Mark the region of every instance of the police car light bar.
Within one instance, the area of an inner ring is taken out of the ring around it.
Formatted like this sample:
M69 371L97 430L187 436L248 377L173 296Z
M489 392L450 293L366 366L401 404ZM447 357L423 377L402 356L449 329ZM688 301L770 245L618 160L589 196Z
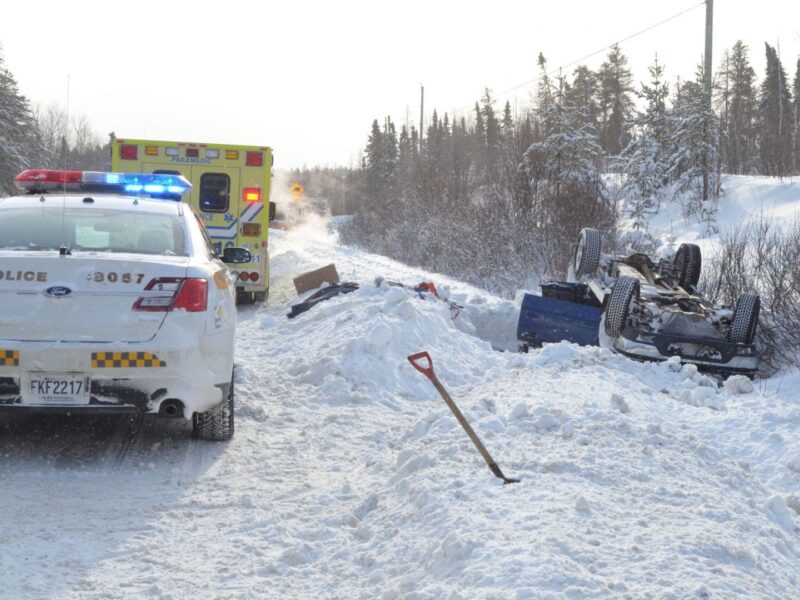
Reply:
M31 194L50 191L105 192L132 195L179 199L181 195L191 190L192 186L187 179L180 175L168 174L118 173L102 172L29 169L19 174L14 181L18 188Z

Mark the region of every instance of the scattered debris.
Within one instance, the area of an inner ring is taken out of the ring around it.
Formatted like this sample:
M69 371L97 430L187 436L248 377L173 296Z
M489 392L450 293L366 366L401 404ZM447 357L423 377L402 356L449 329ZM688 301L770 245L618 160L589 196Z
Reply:
M341 294L347 294L356 291L359 287L358 283L348 282L344 282L330 285L320 290L312 295L303 302L296 304L291 307L291 311L287 314L287 318L293 318L305 312L317 304Z
M410 290L418 294L420 298L425 298L427 294L431 294L438 299L448 303L451 313L451 319L455 320L460 316L463 306L440 296L433 281L424 281L414 285L409 285L399 282L387 280L382 277L375 278L375 286L379 287L385 283L387 286L399 287Z
M340 281L338 273L333 263L323 267L303 274L293 279L294 286L299 295L313 289L319 288L325 283L336 284Z

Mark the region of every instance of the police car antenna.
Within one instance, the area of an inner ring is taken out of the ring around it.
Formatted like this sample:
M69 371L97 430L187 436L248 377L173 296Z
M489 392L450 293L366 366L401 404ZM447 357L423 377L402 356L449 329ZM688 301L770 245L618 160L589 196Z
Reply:
M62 157L65 175L67 170L67 136L69 125L69 112L70 90L70 75L67 74L66 100L65 117L65 128L63 133L61 142L62 150ZM65 242L65 235L66 231L65 224L66 200L66 174L63 178L62 195L62 243L58 253L62 256L71 254L70 250Z

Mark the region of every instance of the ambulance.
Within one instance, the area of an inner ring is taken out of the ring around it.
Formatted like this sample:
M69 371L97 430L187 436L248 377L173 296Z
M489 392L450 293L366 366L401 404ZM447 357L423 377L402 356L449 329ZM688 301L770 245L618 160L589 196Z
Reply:
M251 262L234 268L238 304L266 301L269 291L268 237L268 221L275 218L275 204L269 200L273 155L270 147L115 138L111 136L111 171L125 173L148 173L185 176L193 186L190 193L183 197L200 217L219 257L227 247L244 247L251 253Z

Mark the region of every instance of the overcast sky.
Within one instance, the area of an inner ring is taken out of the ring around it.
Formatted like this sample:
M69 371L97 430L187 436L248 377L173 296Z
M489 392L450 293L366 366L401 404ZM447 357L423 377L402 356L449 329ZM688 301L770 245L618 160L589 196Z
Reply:
M373 119L389 115L398 123L419 119L419 85L424 82L426 109L463 113L479 96L486 85L498 94L537 77L536 57L541 50L553 68L567 64L701 2L690 0L622 0L478 1L467 0L341 1L139 0L130 2L39 0L33 3L11 0L3 4L0 38L6 63L33 104L66 103L68 76L70 112L88 115L98 132L155 139L269 145L275 150L277 167L356 164ZM796 0L715 0L714 69L724 50L741 37L751 48L751 58L760 79L764 72L764 41L778 45L786 71L793 78L800 49L800 3ZM656 52L670 79L691 77L703 54L705 7L699 7L622 45L637 79L644 78ZM533 84L500 97L524 105ZM584 62L594 69L603 61L603 53Z

